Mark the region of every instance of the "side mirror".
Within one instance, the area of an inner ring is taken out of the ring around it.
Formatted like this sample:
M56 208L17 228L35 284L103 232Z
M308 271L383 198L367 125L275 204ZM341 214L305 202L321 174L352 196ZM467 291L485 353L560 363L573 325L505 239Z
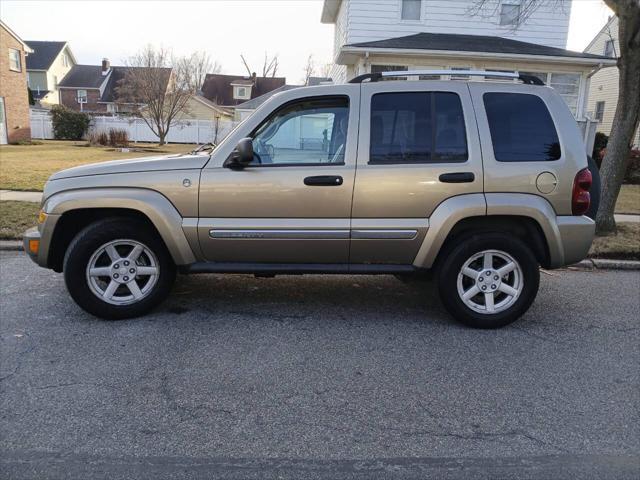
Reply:
M223 166L234 169L242 169L251 163L254 158L252 139L247 137L240 140L228 159L225 162Z

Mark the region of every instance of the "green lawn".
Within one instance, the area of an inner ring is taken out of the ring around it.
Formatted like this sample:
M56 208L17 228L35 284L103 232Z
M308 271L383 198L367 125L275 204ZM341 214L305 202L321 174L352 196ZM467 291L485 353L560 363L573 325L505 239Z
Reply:
M196 145L186 144L169 144L160 147L154 144L131 144L130 148L135 151L125 153L110 147L97 147L89 146L83 141L64 141L46 140L30 145L6 145L0 146L0 189L41 191L48 177L53 173L60 170L89 163L146 156L188 152L194 149Z

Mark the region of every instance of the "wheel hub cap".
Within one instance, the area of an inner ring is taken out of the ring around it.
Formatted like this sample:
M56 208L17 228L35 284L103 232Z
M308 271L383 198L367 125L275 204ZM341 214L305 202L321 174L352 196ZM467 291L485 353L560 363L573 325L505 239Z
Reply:
M134 240L124 239L112 241L103 245L94 252L87 266L86 275L87 281L92 293L105 302L116 305L126 305L140 301L150 293L157 282L159 274L159 266L156 256L146 245Z
M495 314L510 308L518 299L523 288L523 273L519 264L512 256L505 252L496 250L487 250L472 255L463 265L458 276L457 285L458 294L465 305L475 311L484 314Z

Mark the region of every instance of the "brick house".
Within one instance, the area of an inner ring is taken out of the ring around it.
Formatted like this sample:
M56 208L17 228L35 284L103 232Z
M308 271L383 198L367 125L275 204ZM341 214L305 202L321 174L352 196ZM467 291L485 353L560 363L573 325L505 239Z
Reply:
M113 114L134 112L141 104L125 103L118 101L117 88L124 86L128 70L138 67L111 66L108 59L103 59L101 65L75 65L58 85L60 93L60 103L69 109L91 113L104 113ZM171 68L158 69L163 76L168 84L171 73Z
M2 21L0 21L0 144L13 143L31 139L28 92L27 87L27 74L25 66L26 55L32 51L26 43Z

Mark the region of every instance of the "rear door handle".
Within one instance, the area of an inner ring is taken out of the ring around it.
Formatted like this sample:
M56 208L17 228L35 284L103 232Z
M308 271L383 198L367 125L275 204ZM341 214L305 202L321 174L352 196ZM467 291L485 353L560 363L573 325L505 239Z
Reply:
M445 183L472 183L475 179L475 175L471 172L456 172L454 173L447 173L439 175L439 181Z
M308 186L340 186L343 182L343 178L340 176L322 175L320 176L312 176L304 178L304 184Z

